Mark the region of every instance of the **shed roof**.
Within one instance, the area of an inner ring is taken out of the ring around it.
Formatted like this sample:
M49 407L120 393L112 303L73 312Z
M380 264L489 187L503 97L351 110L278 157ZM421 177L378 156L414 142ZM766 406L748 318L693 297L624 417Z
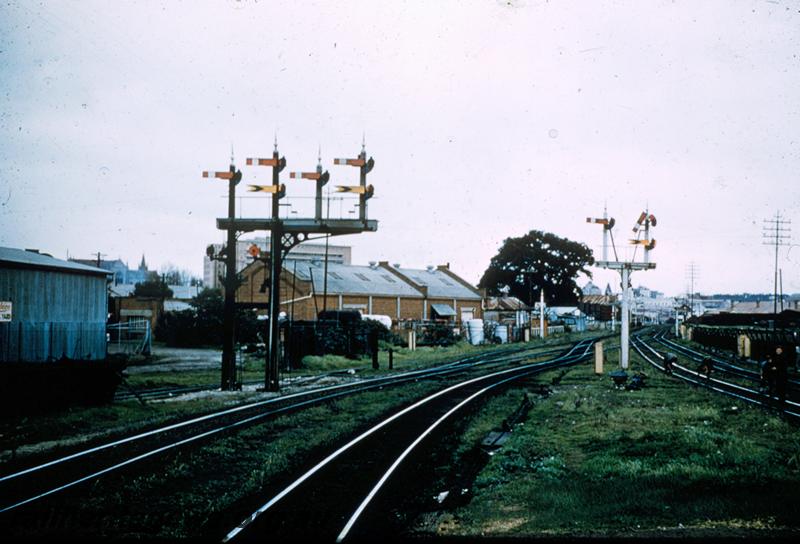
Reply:
M450 305L438 303L439 304L430 304L434 312L441 317L455 316L456 314L454 310Z
M422 293L418 290L387 270L380 267L350 265L328 262L327 294L345 294L398 296L422 298ZM313 287L316 293L321 293L325 289L324 280L324 263L319 262L297 261L296 274L298 279L304 281L311 281L313 271ZM284 270L295 271L294 263L284 262Z
M29 268L57 270L70 273L75 273L89 275L101 275L106 276L110 275L109 271L103 269L74 262L57 259L51 256L34 251L12 248L0 247L0 265L12 266L16 268Z
M443 298L474 299L479 300L483 297L474 290L467 287L456 280L443 271L435 268L424 270L403 268L395 267L399 272L418 284L428 287L428 296L434 298Z
M488 297L485 302L486 306L486 310L491 310L526 311L531 309L529 306L516 297L510 296L504 297Z

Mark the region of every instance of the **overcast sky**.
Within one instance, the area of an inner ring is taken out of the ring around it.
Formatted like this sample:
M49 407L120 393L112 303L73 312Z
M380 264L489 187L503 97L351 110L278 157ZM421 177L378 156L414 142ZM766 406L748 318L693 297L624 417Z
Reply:
M696 266L695 289L702 292L772 292L774 250L762 243L763 222L779 213L800 227L800 5L795 1L555 2L532 1L390 2L226 2L5 2L0 14L0 245L86 258L96 251L136 266L144 252L152 269L171 263L201 276L205 245L225 240L214 219L226 215L226 182L201 179L202 169L227 169L232 147L245 178L237 193L246 197L245 184L269 180L270 169L244 167L245 157L271 155L274 136L289 165L281 176L288 188L284 211L297 218L313 214L313 182L289 181L288 171L314 169L319 149L334 184L355 184L357 169L332 165L334 157L356 157L366 134L366 148L377 164L368 179L376 188L368 216L379 221L378 232L331 239L352 246L355 265L383 259L414 268L449 262L454 271L476 284L504 239L538 228L587 244L600 254L601 228L586 223L586 216L600 216L605 202L616 222L615 239L624 246L638 215L647 207L657 217L655 270L633 274L633 282L673 294L686 292L689 263ZM800 292L800 247L786 246L779 253L784 292ZM248 197L238 203L244 217L266 216L267 201ZM354 201L332 200L330 216L348 216ZM618 283L615 273L595 269L595 284ZM800 231L789 242L800 246Z

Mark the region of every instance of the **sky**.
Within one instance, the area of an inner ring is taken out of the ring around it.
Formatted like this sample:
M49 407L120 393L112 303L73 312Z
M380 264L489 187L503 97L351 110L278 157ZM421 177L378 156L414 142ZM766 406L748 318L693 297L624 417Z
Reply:
M376 163L367 180L376 187L367 215L378 222L378 232L332 238L331 243L351 245L354 264L385 260L415 269L445 263L467 280L476 284L505 239L537 229L584 243L600 255L603 230L585 219L602 216L604 205L617 224L614 233L620 256L631 258L627 241L642 210L656 215L654 270L633 273L632 282L673 295L686 293L693 267L696 293L773 292L775 248L764 243L765 222L778 214L795 226L778 253L784 292L800 292L800 54L800 4L788 1L547 1L335 2L222 0L215 2L6 1L0 7L0 246L39 249L58 257L90 258L96 252L137 265L144 253L151 269L171 264L201 276L206 245L226 239L214 220L227 214L227 182L201 178L202 170L226 170L232 154L244 177L237 191L237 216L266 217L270 205L246 191L246 183L270 183L271 169L244 166L246 157L271 156L275 139L288 164L280 179L288 186L282 214L293 217L313 216L313 182L289 180L289 171L314 169L319 155L332 180L327 186L357 184L356 168L333 165L333 158L357 156L363 142ZM352 217L355 201L332 194L330 217ZM618 273L593 267L594 284L619 286Z

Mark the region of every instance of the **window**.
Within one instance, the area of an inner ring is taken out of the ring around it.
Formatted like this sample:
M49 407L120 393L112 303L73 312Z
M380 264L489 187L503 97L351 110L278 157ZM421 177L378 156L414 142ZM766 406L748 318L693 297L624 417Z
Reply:
M338 274L334 272L328 272L329 276L334 277L332 278L342 280L343 278Z
M354 275L359 278L365 281L369 282L370 280L364 275L360 273L355 273Z
M387 282L392 283L396 283L396 282L392 277L387 274L382 274L382 276Z

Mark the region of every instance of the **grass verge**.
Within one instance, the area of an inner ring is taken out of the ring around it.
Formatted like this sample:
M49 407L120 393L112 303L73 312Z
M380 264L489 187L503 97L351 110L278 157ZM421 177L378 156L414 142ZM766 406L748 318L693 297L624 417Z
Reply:
M537 398L524 424L516 427L509 440L491 457L472 483L472 497L468 504L419 516L411 534L418 536L499 537L524 537L643 536L722 537L790 535L800 531L800 437L796 428L771 413L679 382L646 369L648 387L639 391L616 390L607 376L596 376L591 366L585 364L567 373L548 398ZM516 387L492 399L471 422L451 462L453 467L516 407L531 387ZM643 362L634 356L633 364L643 370ZM448 481L441 481L438 489L447 488ZM548 384L548 374L537 379Z

